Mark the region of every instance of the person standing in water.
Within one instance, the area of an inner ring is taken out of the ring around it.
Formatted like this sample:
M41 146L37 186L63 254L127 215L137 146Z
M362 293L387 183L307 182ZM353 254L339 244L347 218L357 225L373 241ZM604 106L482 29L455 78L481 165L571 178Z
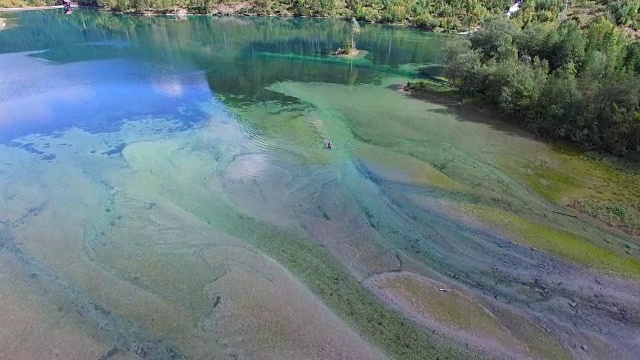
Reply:
M329 141L327 144L327 147L330 151L332 148L332 143Z

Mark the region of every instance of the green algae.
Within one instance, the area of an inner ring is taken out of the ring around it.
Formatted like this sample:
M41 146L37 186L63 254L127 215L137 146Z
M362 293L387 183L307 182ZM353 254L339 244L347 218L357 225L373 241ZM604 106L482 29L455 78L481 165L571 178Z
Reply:
M628 234L636 235L640 229L640 206L635 198L640 192L640 175L629 168L623 168L574 150L570 151L559 149L550 151L541 159L520 165L520 169L516 170L513 165L503 165L511 168L513 173L524 181L532 189L546 199L558 204L571 207L580 212L609 225L624 229Z
M555 339L546 331L538 325L537 325L527 318L514 312L500 307L492 309L493 314L497 316L501 323L510 331L511 335L523 342L531 354L543 359L569 360L573 358L569 352L559 341Z
M234 102L242 129L266 152L293 155L305 165L331 165L353 155L371 165L383 167L382 173L404 172L410 183L441 189L446 197L453 197L459 191L478 198L485 204L520 210L529 206L531 213L549 210L538 197L557 202L584 194L586 173L576 176L573 170L547 169L545 163L527 173L523 182L533 190L534 194L524 191L516 175L521 168L510 168L496 163L495 158L509 152L529 163L532 159L525 140L486 124L473 124L448 107L418 101L395 90L416 74L414 65L375 66L376 73L397 75L396 80L383 77L374 86L357 84L359 64L345 59L335 60L331 57L262 53L258 57L279 58L285 71L290 63L326 62L332 65L322 69L341 69L350 74L351 86L319 84L278 83L269 88L284 93L283 100L299 99L301 103L284 108L275 102L257 104L247 88L260 87L269 81L253 82L272 73L272 66L256 72L245 69L237 74L259 74L252 78L239 77L232 73L229 88L247 86L246 102ZM399 358L467 358L471 355L418 328L399 314L385 308L351 276L345 267L305 235L252 219L224 203L224 193L212 194L194 183L211 174L204 172L183 173L180 168L163 172L154 167L156 177L176 180L156 187L151 183L146 190L161 194L216 227L245 240L280 262L309 286L324 302L376 344ZM551 228L543 236L543 242L561 241L566 245L544 245L568 259L578 254L587 240L567 232L558 235L555 228L518 218L507 221L516 228L516 234L538 232L538 227ZM601 208L614 213L623 221L631 221L634 209L625 202L598 202L585 199L580 203L569 203L591 209L597 217ZM225 72L227 64L236 61L220 40L215 46L192 44L181 39L189 47L197 48L204 58L225 59L224 64L215 64L209 72ZM554 342L542 336L536 326L513 331L521 335L522 342L528 337L543 338L530 347L547 358L562 358ZM453 304L443 303L442 319L473 328L472 322L481 322L487 319L466 318ZM175 256L175 265L161 264L170 269L186 264L186 258ZM186 265L174 278L186 281L190 271ZM326 80L326 75L319 71L303 79ZM325 140L332 140L337 147L329 153L323 146ZM212 75L211 88L224 82ZM167 163L182 163L185 158L177 157ZM594 191L609 192L610 184ZM630 189L621 195L634 199ZM137 269L129 264L123 264L122 269ZM159 35L158 40L164 46L167 40ZM210 163L203 163L200 167L204 170ZM373 67L363 61L362 67Z
M500 168L496 158L514 148L541 147L536 143L514 136L508 138L492 125L463 119L460 114L445 105L431 103L416 99L395 89L407 79L397 78L384 79L382 86L361 85L353 87L328 84L279 83L272 85L270 89L288 96L297 98L313 107L339 115L344 119L354 139L370 148L376 147L400 157L414 158L413 164L420 163L459 184L463 184L469 196L496 198L506 201L517 199L523 194L523 187L514 181L512 176Z
M470 355L456 346L446 345L444 340L428 334L410 321L404 319L402 315L387 308L378 301L373 294L366 290L329 254L308 240L252 219L236 215L231 209L220 209L213 214L209 208L194 209L192 201L175 201L186 209L190 209L200 218L212 225L224 230L231 235L243 239L280 263L299 278L326 304L348 323L355 327L376 345L398 359L423 359L427 358L456 359L469 359Z
M301 105L281 106L271 103L263 103L254 105L244 106L234 111L246 132L252 134L253 140L262 148L288 155L294 155L301 163L310 164L327 164L349 155L358 144L349 132L345 119L338 114L326 109L316 109ZM327 144L331 140L335 145L332 151L327 151Z
M261 52L257 55L265 57L272 57L283 58L300 61L308 61L321 62L341 64L348 64L358 66L363 66L369 67L373 66L372 62L364 56L366 55L350 57L332 56L325 56L303 55L291 53L287 54L280 53L266 52Z
M439 287L444 285L437 286L433 284L421 283L409 277L398 277L387 278L383 283L383 288L392 288L396 292L403 292L409 297L408 301L413 305L420 314L425 313L434 318L439 322L478 336L495 339L509 348L518 348L519 344L511 336L494 316L485 308L471 298L454 290L440 292Z
M142 174L155 174L141 182L145 191L163 194L163 198L182 208L208 224L234 237L245 241L278 262L298 278L317 296L343 320L385 352L397 359L466 359L481 356L473 355L464 349L426 331L400 314L384 306L371 292L366 289L327 251L298 231L281 228L247 216L237 212L224 201L200 182L206 167L201 164L215 161L204 155L186 155L178 147L160 146L164 150L138 155L132 150L125 150L125 158ZM169 174L178 171L183 175L179 179Z
M597 236L610 237L604 230L591 227L588 231L578 219L553 215L554 208L550 203L561 203L573 198L580 199L595 193L588 185L599 182L606 185L606 164L570 153L555 151L534 140L522 137L507 137L491 124L469 122L452 124L456 116L445 107L410 98L390 89L366 85L350 88L345 86L322 84L279 83L269 89L294 97L317 108L341 115L355 139L367 145L365 149L378 148L378 154L389 153L396 157L382 155L376 160L390 168L405 157L416 160L405 164L419 165L437 176L424 176L421 181L449 192L448 197L462 199L471 204L482 204L487 207L485 221L495 223L494 218L503 212L523 213L523 218L504 216L509 229L529 244L562 258L609 272L637 278L640 268L636 259L606 244L588 240ZM635 217L631 215L635 208L633 193L640 183L636 176L617 171L615 181L619 188L605 187L600 191L614 194L620 202L609 204L611 209L620 219L631 223ZM513 147L529 151L522 156L507 156ZM355 153L364 160L375 164L362 148ZM546 225L526 219L548 215ZM417 177L405 168L411 182L416 182ZM612 195L599 195L607 199Z
M354 71L360 68L373 69L376 73L390 76L399 77L403 79L414 79L423 78L425 69L431 69L429 68L439 69L441 65L433 64L416 64L386 65L375 65L371 60L366 57L366 53L353 57L348 57L331 55L329 56L303 55L291 53L287 54L268 52L261 52L257 55L267 58L284 59L299 62L305 62L333 64L341 66L348 66ZM438 86L449 91L450 87L445 85L441 78L428 76L432 80L424 80L424 81Z
M467 187L451 178L428 163L420 161L412 157L386 150L380 147L366 145L357 149L355 153L375 170L380 169L379 174L392 180L398 180L431 187L435 187L443 190L452 191L465 191ZM399 173L405 176L398 178L393 173Z
M598 245L587 239L570 232L541 223L528 220L508 212L492 208L481 206L467 205L467 209L482 221L496 226L504 230L515 238L515 240L524 244L535 247L540 250L576 263L586 265L595 269L629 278L640 279L640 260L603 245Z

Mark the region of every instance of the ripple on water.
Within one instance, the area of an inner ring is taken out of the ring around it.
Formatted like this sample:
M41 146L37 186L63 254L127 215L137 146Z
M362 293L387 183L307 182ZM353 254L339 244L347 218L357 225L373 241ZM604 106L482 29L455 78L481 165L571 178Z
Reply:
M351 157L356 149L364 145L354 137L346 121L341 116L316 108L302 108L298 107L282 108L274 111L272 104L264 104L260 106L254 106L249 110L241 112L238 126L251 140L256 149L260 151L295 154L306 156L315 156L328 153L327 145L330 141L333 146L332 154L338 154L342 157Z

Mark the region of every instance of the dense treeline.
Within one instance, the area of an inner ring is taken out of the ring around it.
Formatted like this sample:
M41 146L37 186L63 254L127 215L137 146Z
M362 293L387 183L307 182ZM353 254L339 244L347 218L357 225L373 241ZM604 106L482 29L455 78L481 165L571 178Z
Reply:
M460 29L467 30L471 27L476 25L483 19L492 14L503 14L513 2L509 0L375 0L255 0L253 8L249 11L261 15L284 15L305 16L352 17L364 21L411 24L429 30L440 31ZM225 0L83 0L84 4L103 6L118 11L137 11L150 9L163 10L169 10L177 8L186 8L193 12L211 13L217 4L236 2Z
M602 0L606 7L610 15L617 25L628 26L636 30L640 30L640 0Z
M23 7L27 6L31 7L42 6L48 6L56 4L60 2L56 0L0 0L0 8L4 8Z
M478 97L511 117L512 121L523 123L543 136L554 139L568 139L586 148L603 150L619 155L640 155L640 42L632 40L608 19L601 16L585 28L580 28L576 22L570 20L557 25L532 22L521 28L513 21L504 18L488 20L481 30L449 46L446 57L446 74L452 85L464 95Z

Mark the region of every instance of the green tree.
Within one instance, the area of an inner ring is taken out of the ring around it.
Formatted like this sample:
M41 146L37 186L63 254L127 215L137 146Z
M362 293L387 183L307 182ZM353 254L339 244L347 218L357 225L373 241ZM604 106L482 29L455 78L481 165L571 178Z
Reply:
M626 48L627 42L622 33L610 20L604 17L599 17L590 24L587 30L586 36L587 40L585 49L586 57L592 52L599 52L606 55L607 65L611 71L623 65L626 52Z
M611 14L611 16L618 25L628 25L637 16L640 5L640 0L618 0L616 1L612 1L607 4L607 8Z
M547 39L551 30L551 28L546 24L537 22L533 22L526 25L522 31L516 34L515 41L520 56L527 55L532 58L537 57L543 57L547 51Z
M356 49L355 36L360 34L361 32L361 28L359 24L356 19L353 16L351 19L351 49Z
M554 71L552 75L548 77L540 94L536 108L536 113L530 121L531 127L543 135L553 138L576 138L580 132L578 121L583 111L584 102L576 76L576 70L573 63L568 63L560 69Z
M517 57L517 50L513 44L513 37L519 31L513 22L503 17L498 17L487 20L483 28L471 35L470 40L473 48L481 52L485 60L496 58L506 59L508 58L513 59L514 55L514 48Z
M469 40L465 39L460 39L449 44L445 50L445 74L452 85L466 95L470 95L482 91L482 87L484 80L484 76L480 53L472 48Z
M640 74L640 41L636 40L630 44L626 48L626 52L624 60L624 66L626 70L634 72Z
M585 47L586 43L584 35L578 25L575 21L566 21L557 30L550 33L546 47L547 51L544 57L548 60L552 70L558 69L570 63L572 63L579 68L582 64L585 54Z

